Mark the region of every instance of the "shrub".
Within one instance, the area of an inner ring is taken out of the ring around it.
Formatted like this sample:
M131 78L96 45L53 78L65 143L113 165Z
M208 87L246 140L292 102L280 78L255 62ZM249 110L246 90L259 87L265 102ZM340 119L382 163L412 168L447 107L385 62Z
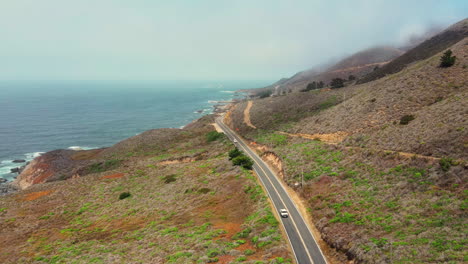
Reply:
M256 95L260 97L258 98L263 98L270 97L272 93L272 90L267 90L260 92Z
M353 75L349 75L348 80L351 81L356 80L356 77Z
M210 192L212 190L208 188L200 188L202 189L198 190L199 193L206 194Z
M301 90L301 92L305 92L313 90L318 89L317 83L314 80L313 82L308 84L306 88Z
M236 148L234 149L233 149L230 151L229 151L228 155L230 160L232 160L232 159L237 157L243 153L238 149Z
M453 159L446 157L443 158L439 160L439 164L442 170L445 172L449 171L450 167L453 165Z
M216 140L222 137L223 135L223 133L220 133L216 131L211 131L206 134L206 136L207 142L211 142Z
M164 183L169 184L167 183L175 182L176 180L176 175L172 174L173 175L168 175L163 177L163 179Z
M131 196L132 195L128 192L124 192L119 195L119 199L122 200L127 198Z
M332 80L330 84L331 87L335 89L338 88L344 87L344 80L340 78L336 78L332 79Z
M456 60L456 56L452 56L452 52L450 49L446 51L440 59L440 67L449 67L453 66Z
M246 169L251 170L254 163L250 158L242 154L232 160L233 164L233 165L240 166Z
M102 162L91 164L87 169L87 173L97 173L106 171L117 168L120 165L121 161L122 160L115 159L111 159L113 160L109 160Z
M416 118L412 115L404 115L406 116L401 117L400 121L400 125L406 125L411 121L415 119Z
M256 252L250 249L248 249L244 251L244 254L248 256L248 255L252 255Z

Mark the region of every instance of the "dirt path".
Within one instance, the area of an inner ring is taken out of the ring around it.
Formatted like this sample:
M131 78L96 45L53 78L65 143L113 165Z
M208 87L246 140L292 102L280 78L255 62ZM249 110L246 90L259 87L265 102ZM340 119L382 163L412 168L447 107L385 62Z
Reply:
M328 134L304 134L300 133L296 134L287 133L287 132L278 131L277 133L287 135L293 137L299 137L307 139L315 140L319 139L321 142L332 145L336 145L344 140L349 134L345 132L339 132ZM421 158L432 161L437 161L441 159L441 158L431 156L427 156L419 154L406 152L402 152L391 150L371 148L367 148L351 146L346 146L345 149L368 150L373 150L381 152L385 152L399 155L403 157L409 158L414 157ZM463 161L461 160L457 160L458 162Z
M308 139L316 140L318 139L328 144L337 144L343 141L348 135L348 133L344 132L339 132L328 134L302 134L304 133L293 134L285 132L279 131L276 133L287 135L293 137L300 137Z
M244 123L248 126L255 129L257 128L251 123L250 116L250 110L253 104L253 102L252 101L248 101L247 105L244 111Z

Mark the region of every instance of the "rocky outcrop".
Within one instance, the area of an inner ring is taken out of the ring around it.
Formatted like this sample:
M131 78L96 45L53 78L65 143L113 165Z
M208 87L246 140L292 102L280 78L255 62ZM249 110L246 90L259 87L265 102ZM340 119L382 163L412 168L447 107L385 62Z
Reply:
M58 150L54 150L37 157L26 166L23 171L19 170L20 174L13 183L21 189L25 189L34 184L36 184L71 178L81 168L90 163L90 160L76 159L77 155L82 154L85 152L92 152L90 151Z

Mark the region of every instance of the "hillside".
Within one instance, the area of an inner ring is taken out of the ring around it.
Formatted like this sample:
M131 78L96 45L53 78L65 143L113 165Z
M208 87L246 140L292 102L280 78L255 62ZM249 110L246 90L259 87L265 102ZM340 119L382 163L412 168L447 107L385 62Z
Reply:
M207 116L190 125L185 129L166 129L149 131L119 143L108 149L96 151L77 151L71 156L82 161L87 160L89 164L81 169L81 175L65 181L57 181L35 184L25 190L0 198L0 263L227 263L233 261L250 261L258 263L289 263L292 257L287 244L283 237L277 220L273 215L266 197L252 172L233 166L226 155L233 146L223 135L208 143L207 133L213 133L212 116ZM129 198L119 199L123 192L131 193Z
M466 195L468 175L468 135L467 131L468 123L468 37L463 38L447 46L445 31L429 40L434 46L446 48L409 63L399 72L359 85L351 84L339 89L324 89L265 98L237 104L226 116L226 122L247 139L278 173L283 179L307 204L311 219L329 245L357 263L463 263L466 259ZM448 68L439 68L440 57L445 49L451 49L457 57L455 65ZM428 52L426 41L411 50L417 54ZM402 122L407 115L408 123Z
M389 74L393 74L398 72L408 65L416 61L426 59L458 42L468 36L468 19L464 19L448 28L442 32L427 40L412 49L411 49L401 56L384 66L374 72L370 73L358 81L358 83L364 83L381 78Z
M314 68L300 72L289 78L284 78L273 84L262 89L273 89L277 91L298 91L305 88L310 83L313 81L323 81L326 85L334 78L339 78L348 79L349 75L354 75L356 77L361 77L374 70L375 67L384 65L393 59L399 56L404 52L399 49L385 46L371 48L355 53L324 69L318 68Z

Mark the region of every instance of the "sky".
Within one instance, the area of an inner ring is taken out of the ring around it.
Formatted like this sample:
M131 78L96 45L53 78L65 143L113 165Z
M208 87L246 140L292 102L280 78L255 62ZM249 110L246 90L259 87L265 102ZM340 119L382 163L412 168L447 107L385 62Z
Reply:
M45 0L0 0L0 80L274 80L290 76L299 71L310 68L375 45L402 45L411 35L421 33L435 25L445 27L465 18L468 13L468 1L462 0L278 0Z

